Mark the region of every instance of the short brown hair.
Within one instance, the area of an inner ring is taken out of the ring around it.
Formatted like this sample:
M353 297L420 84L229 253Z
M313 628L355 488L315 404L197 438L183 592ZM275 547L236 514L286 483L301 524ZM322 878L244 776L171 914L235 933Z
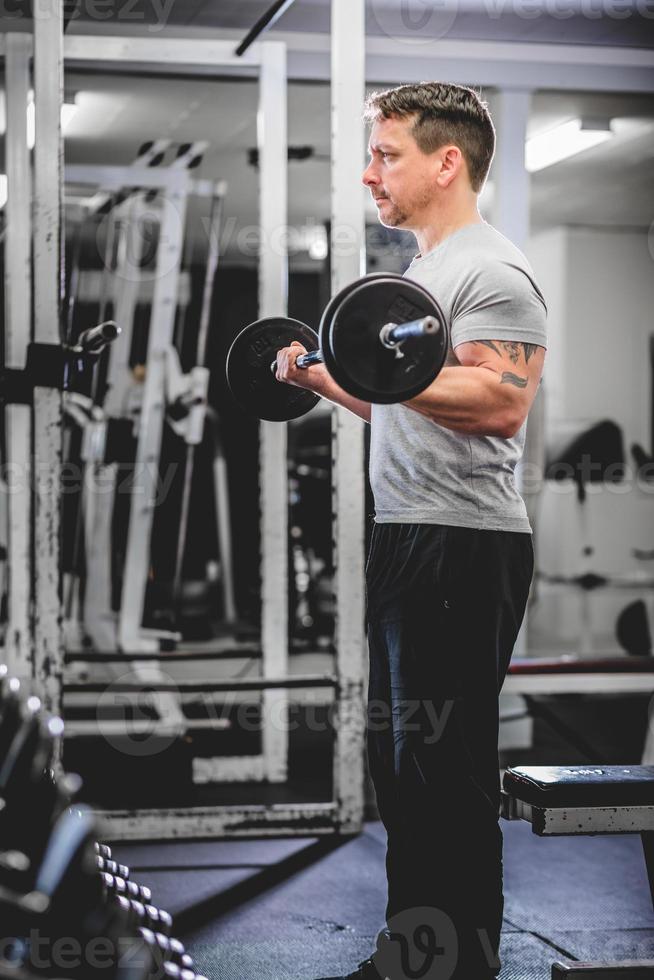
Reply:
M370 94L365 103L364 120L371 124L379 119L417 117L411 132L422 152L429 155L448 143L458 145L466 162L473 190L479 193L487 176L495 149L495 130L487 105L474 90L464 86L437 82L425 82L417 84L409 84Z

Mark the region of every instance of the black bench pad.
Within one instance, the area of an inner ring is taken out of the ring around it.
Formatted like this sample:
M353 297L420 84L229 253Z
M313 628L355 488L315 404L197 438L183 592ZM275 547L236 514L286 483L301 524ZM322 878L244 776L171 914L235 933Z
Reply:
M560 767L528 766L511 768L506 771L503 782L505 792L515 798L537 807L636 806L654 805L654 766L576 766Z

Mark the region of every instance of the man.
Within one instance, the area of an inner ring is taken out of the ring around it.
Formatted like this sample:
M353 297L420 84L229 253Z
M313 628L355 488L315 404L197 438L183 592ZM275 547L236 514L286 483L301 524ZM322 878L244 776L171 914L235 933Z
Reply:
M445 367L429 388L406 404L370 405L348 395L333 382L322 365L300 370L293 363L303 348L296 344L277 354L279 380L310 389L371 423L370 479L375 501L375 522L366 572L370 659L368 756L380 814L387 831L388 931L381 936L377 954L349 975L352 980L405 980L409 975L459 980L481 980L498 975L502 912L502 839L499 823L498 699L525 610L533 569L531 528L513 471L523 452L526 418L540 383L546 346L545 303L523 253L481 219L477 202L494 154L495 132L487 107L472 90L457 85L427 83L400 87L372 95L366 103L370 161L362 179L375 201L382 225L413 231L420 249L406 274L435 295L451 325L451 348ZM400 950L402 935L411 953L393 973L382 953L390 938ZM388 706L391 724L373 723L383 705ZM424 961L431 948L433 967Z

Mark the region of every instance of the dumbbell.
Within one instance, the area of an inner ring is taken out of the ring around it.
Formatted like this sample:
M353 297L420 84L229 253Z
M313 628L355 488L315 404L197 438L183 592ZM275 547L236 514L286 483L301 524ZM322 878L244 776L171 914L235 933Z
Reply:
M27 697L18 678L5 676L0 683L0 764L3 763L10 745L23 719L23 710Z
M173 920L169 913L150 904L145 904L137 900L129 899L124 896L114 895L114 899L128 917L131 924L137 929L141 927L148 928L155 932L170 936L172 932Z
M227 383L234 399L246 413L270 421L286 421L303 416L318 402L319 396L305 389L281 383L275 377L277 351L298 340L309 352L297 358L296 365L302 369L323 362L335 382L351 395L366 402L384 404L403 402L413 398L431 384L444 365L449 347L449 330L443 311L428 291L415 282L396 275L374 274L350 284L333 298L323 313L318 334L301 321L276 316L257 321L240 332L230 347L226 364Z
M34 935L45 938L63 936L79 943L83 950L96 937L108 940L110 948L121 954L108 975L106 961L96 966L85 958L76 966L66 967L67 980L107 980L109 975L115 980L152 980L156 975L156 965L149 948L134 931L130 932L128 921L123 912L112 903L108 904L103 894L101 879L96 867L94 841L97 836L97 827L90 811L83 807L67 809L56 822L35 879L34 889L25 895L17 895L0 886L0 917L3 923L3 936L14 938L13 950L17 955L15 975L17 980L32 967L30 956L30 944ZM125 950L128 943L133 944L137 959Z
M207 980L207 978L194 973L193 970L189 970L181 968L175 964L171 963L164 963L164 977L170 980Z
M105 858L99 855L96 855L98 869L108 873L115 877L120 877L127 881L130 877L130 870L128 866L115 862L114 860Z
M36 697L27 697L4 714L1 726L4 730L6 748L0 769L0 882L15 888L29 890L37 867L41 860L54 824L79 789L80 781L76 776L55 777L53 769L56 749L63 732L63 724L61 719L47 715ZM18 695L19 687L13 687L13 694ZM25 820L25 812L30 813L30 821ZM10 706L5 698L4 704L5 710Z
M100 876L107 895L116 895L121 896L147 904L151 904L152 894L150 889L146 886L139 885L131 880L127 880L119 876L114 876L107 872L100 872Z
M193 970L193 958L187 953L183 944L178 940L153 931L146 928L140 928L140 935L150 948L153 954L153 959L161 964L169 962L175 964L182 969Z

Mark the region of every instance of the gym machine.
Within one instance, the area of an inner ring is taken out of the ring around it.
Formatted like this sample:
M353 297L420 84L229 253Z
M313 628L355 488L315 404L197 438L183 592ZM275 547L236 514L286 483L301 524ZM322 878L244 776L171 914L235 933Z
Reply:
M84 629L95 649L103 652L156 653L162 640L179 641L182 637L174 631L146 630L143 619L153 513L157 493L158 463L164 416L187 445L182 507L177 548L176 587L179 592L195 449L204 436L209 371L204 365L213 281L218 255L218 224L226 186L208 181L191 181L186 168L197 160L205 145L192 144L181 152L170 167L154 167L147 157L137 166L125 168L68 167L67 179L77 185L100 186L124 198L124 188L140 187L109 212L107 220L107 246L116 256L115 268L108 253L104 266L109 269L109 291L115 314L125 326L123 339L110 357L106 380L107 394L102 407L106 435L89 442L103 452L83 460L92 477L84 484L99 491L85 493L81 511L85 531L87 576L84 607ZM198 344L199 360L187 375L182 372L173 339L186 205L189 193L213 200L207 271ZM107 491L117 485L121 455L133 455L132 439L136 440L134 469L138 488L138 505L130 509L119 614L113 614L111 598L110 534L114 495ZM140 286L149 279L154 280L146 370L131 370L129 359ZM232 620L235 616L231 563L227 490L223 471L215 496L223 539L219 542L225 614ZM159 224L159 246L154 273L140 269L144 245L142 223L146 218ZM149 152L160 158L166 149L158 140ZM153 189L158 193L154 201L148 200ZM90 200L104 200L98 191Z

